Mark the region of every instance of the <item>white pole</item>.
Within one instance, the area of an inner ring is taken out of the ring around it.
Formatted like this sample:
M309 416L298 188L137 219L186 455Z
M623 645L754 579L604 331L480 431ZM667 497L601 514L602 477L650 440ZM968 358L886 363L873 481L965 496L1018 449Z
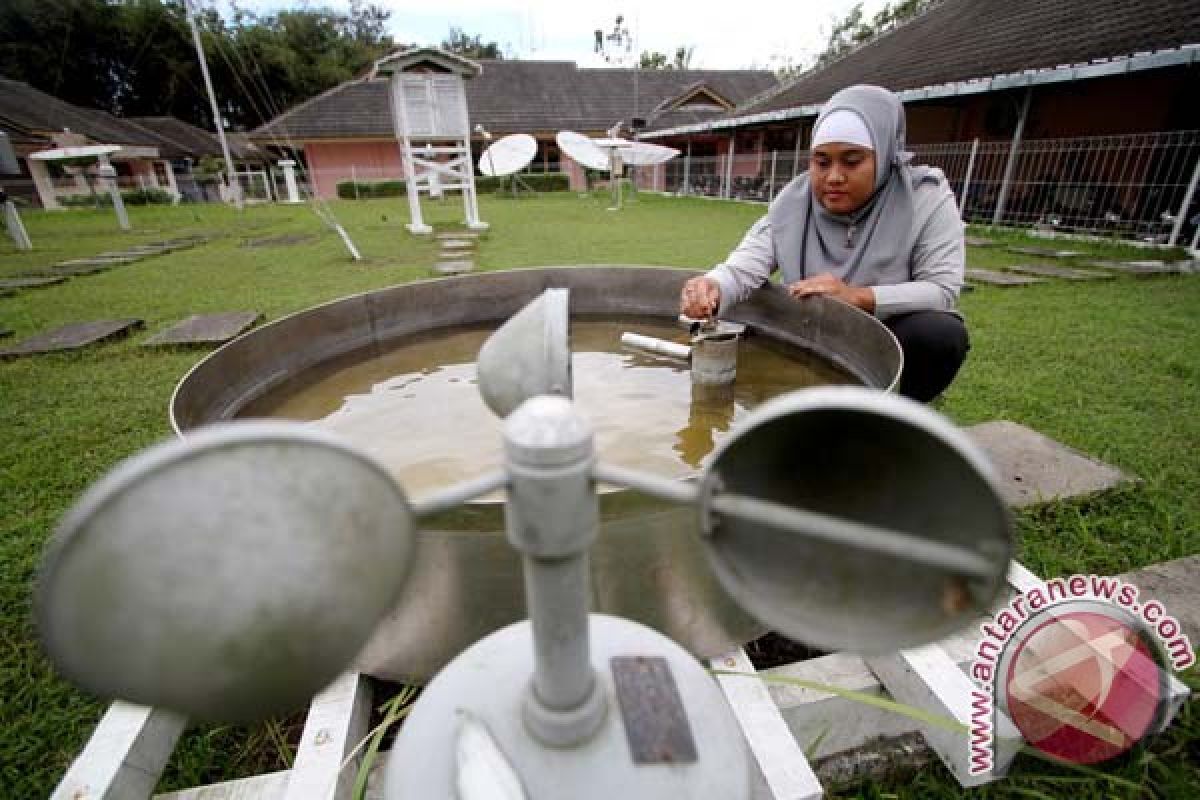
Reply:
M239 211L243 209L242 193L234 172L234 167L224 130L222 118L216 98L203 48L199 31L195 18L191 0L185 0L188 19L199 61L203 79L209 99L214 119L214 123L225 161L227 170L227 177L236 207Z
M736 133L731 133L729 141L729 147L726 168L725 184L723 194L726 199L730 199L732 195L733 167L736 148Z
M1180 207L1176 215L1168 242L1168 246L1174 246L1179 238L1187 213L1190 209L1191 202L1200 179L1200 157L1198 157L1191 179Z
M4 208L8 231L13 240L17 250L27 251L32 249L32 245L15 205L11 200L5 199Z
M979 143L979 139L977 136L973 141L968 164L963 183L960 207L960 214L965 216L965 212L973 169L975 164Z
M687 151L685 156L683 174L683 183L682 194L690 194L690 170L692 154L692 142L690 136L687 141Z
M772 202L774 198L777 157L777 150L772 150L771 163L769 190L769 196L768 203Z
M993 216L992 223L995 227L1000 224L1006 206L1011 183L1016 164L1018 153L1022 140L1032 95L1032 88L1027 88L1025 92L1017 123L1015 129L998 199Z
M356 170L356 166L352 164L351 169L352 184L354 192L354 196L356 200L361 200L360 195Z

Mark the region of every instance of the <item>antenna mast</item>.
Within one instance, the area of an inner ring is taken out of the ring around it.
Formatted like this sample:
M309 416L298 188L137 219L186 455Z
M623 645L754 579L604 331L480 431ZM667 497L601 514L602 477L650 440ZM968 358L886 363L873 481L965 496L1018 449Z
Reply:
M212 110L216 132L221 146L226 166L227 180L236 207L239 211L243 209L241 186L237 181L231 156L224 129L223 119L219 109L195 17L194 0L185 0L185 8L195 47L198 57L204 82Z

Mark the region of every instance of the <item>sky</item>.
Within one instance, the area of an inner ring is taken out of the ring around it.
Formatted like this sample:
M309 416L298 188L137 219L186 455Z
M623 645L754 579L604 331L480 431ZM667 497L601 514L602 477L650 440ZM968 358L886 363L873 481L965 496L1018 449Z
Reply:
M397 41L436 45L445 38L451 25L499 44L509 58L576 61L580 66L605 66L605 61L594 53L595 29L611 32L617 15L623 15L633 41L631 58L642 51L659 51L671 56L679 46L693 46L692 69L779 68L790 58L792 64L809 61L825 47L833 18L842 16L855 4L853 0L793 0L789 2L759 2L750 6L752 13L738 14L739 4L728 0L691 0L685 3L637 3L606 0L428 0L424 2L371 0L392 12L389 31ZM348 7L348 0L330 0L311 2L268 0L237 0L240 7L259 12L307 6ZM864 12L868 16L881 9L886 0L864 0Z

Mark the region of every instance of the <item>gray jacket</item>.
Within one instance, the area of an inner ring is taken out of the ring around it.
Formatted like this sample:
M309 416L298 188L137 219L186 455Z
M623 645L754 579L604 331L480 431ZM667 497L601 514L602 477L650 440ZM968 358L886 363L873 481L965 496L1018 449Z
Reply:
M875 315L880 318L922 310L942 310L956 313L957 299L964 280L965 256L964 227L953 194L945 180L924 181L914 188L914 213L907 271L857 275L853 284L873 287L875 298ZM722 314L768 280L775 269L780 269L785 284L828 271L840 277L835 269L810 270L802 276L798 256L804 246L790 240L803 235L803 231L790 231L783 242L773 235L768 215L764 216L752 226L736 249L720 264L706 274L720 285Z

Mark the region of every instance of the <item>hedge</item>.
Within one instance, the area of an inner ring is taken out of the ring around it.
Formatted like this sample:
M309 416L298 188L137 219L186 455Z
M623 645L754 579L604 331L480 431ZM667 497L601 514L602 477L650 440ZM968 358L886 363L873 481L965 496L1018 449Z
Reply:
M162 189L138 189L120 192L124 204L131 205L172 204L173 196L168 192ZM58 198L61 204L68 207L92 207L98 203L102 206L112 206L111 197L107 191L98 191L95 197L91 195L77 194Z
M407 195L407 187L405 181L395 180L378 182L358 182L346 181L337 183L337 196L344 199L390 197L401 197ZM564 173L536 173L520 175L521 179L527 186L537 191L566 191L569 187L569 176ZM474 178L477 192L501 191L508 186L508 178L483 176Z

